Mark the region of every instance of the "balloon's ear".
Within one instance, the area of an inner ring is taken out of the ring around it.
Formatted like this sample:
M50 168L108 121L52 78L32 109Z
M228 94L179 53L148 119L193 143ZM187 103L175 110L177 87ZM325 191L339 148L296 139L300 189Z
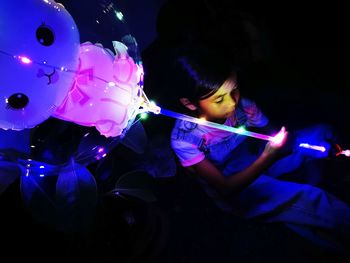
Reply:
M191 102L190 101L188 98L181 98L179 99L182 104L190 110L193 111L197 110L197 106L195 105Z

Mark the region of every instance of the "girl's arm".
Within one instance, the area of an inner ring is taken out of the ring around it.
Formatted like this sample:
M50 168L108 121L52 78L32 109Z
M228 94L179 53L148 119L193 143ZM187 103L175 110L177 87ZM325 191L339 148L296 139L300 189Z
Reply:
M197 174L202 177L211 185L217 189L221 194L226 195L236 193L244 189L252 183L256 179L276 161L281 158L281 150L284 143L286 139L279 144L275 144L271 142L267 143L267 144L262 154L249 166L245 169L231 176L225 177L223 175L219 169L207 159L206 159L186 169L192 173Z

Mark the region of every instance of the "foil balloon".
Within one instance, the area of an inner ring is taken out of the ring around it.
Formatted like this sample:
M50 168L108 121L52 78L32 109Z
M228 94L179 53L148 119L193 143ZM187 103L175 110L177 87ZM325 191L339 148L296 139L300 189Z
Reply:
M78 64L79 48L80 42L78 29L71 15L62 5L50 0L17 0L13 1L0 1L0 67L1 71L0 84L0 128L4 129L21 130L27 128L32 128L46 120L64 99L72 85Z
M142 68L135 64L132 58L128 55L127 48L124 44L118 41L113 41L113 43L116 54L112 53L109 49L105 49L101 44L93 44L88 42L81 44L79 57L80 63L78 71L73 85L62 105L54 112L52 116L58 118L85 126L95 126L98 131L103 135L107 137L115 137L121 135L130 120L139 107L141 91L140 81L142 76Z

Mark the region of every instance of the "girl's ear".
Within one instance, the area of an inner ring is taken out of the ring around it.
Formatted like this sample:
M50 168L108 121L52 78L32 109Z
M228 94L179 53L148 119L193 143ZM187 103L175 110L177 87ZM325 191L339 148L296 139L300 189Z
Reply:
M192 104L188 98L181 98L179 99L182 104L190 110L194 111L197 110L197 105L196 107L193 103Z

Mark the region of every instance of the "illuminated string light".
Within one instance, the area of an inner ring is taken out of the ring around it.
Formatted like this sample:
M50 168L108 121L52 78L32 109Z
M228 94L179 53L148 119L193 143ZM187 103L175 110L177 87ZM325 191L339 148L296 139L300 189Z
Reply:
M20 61L24 64L31 64L32 62L32 60L27 57L22 56L24 57L20 56L18 57Z
M143 106L143 112L151 112L155 114L161 114L170 117L202 125L222 130L235 133L241 135L252 137L259 139L273 142L276 145L281 144L285 136L285 128L283 127L275 136L271 136L263 134L247 131L244 126L239 127L237 128L220 124L213 122L208 121L202 118L197 118L183 114L175 112L165 109L161 108L154 103L149 101L145 95L144 96L145 102ZM323 146L313 145L306 143L300 143L299 147L315 150L322 152L326 152L328 150ZM340 147L337 155L341 154L350 157L350 150L342 150Z
M241 127L237 128L220 124L213 122L208 121L204 119L200 119L190 116L164 109L160 109L160 114L170 117L183 120L210 127L222 130L235 133L241 135L252 137L268 141L273 141L275 137L248 131L244 128Z
M237 128L240 133L244 133L246 130L246 129L243 125Z
M140 119L145 120L148 118L148 114L144 112L145 113L141 113L140 115Z
M54 69L70 73L75 74L79 73L78 72L77 70L68 69L68 68L61 66L61 67L53 65L47 64L47 62L45 61L36 61L26 56L22 55L16 55L8 53L2 50L0 50L0 55L4 55L10 57L11 57L17 60L21 63L26 65L30 65L32 64L44 66L48 68Z
M149 100L143 90L141 90L142 94L140 103L139 104L140 106L137 113L142 114L148 112L154 113L155 115L161 114L169 117L191 122L194 123L214 128L230 132L263 140L267 141L271 141L274 145L278 145L282 143L286 135L285 127L282 127L280 131L274 136L271 136L263 134L247 131L244 126L239 127L237 128L220 124L213 122L208 121L202 118L197 118L165 109L159 107L154 102ZM328 151L324 146L312 145L305 143L300 143L299 147L315 150L322 152ZM341 154L350 157L350 150L344 150L338 145L338 151L335 156L337 156Z
M123 21L124 15L121 13L123 12L117 11L116 10L114 11L116 16L118 20Z

